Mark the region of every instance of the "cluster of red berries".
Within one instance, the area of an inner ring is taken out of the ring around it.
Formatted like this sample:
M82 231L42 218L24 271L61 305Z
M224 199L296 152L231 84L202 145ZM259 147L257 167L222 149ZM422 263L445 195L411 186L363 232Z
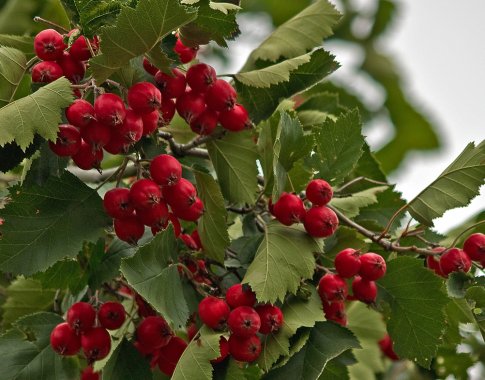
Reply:
M94 374L91 366L93 362L104 358L109 354L111 347L111 338L108 330L115 330L120 328L123 324L126 317L125 309L121 303L109 301L102 304L97 311L94 308L91 304L84 302L78 302L72 305L67 312L66 318L66 322L61 323L52 330L50 337L50 342L51 346L56 353L65 356L77 355L81 347L90 367L83 371L83 378L89 379L88 375L92 375L92 380L97 378L93 377L100 374Z
M261 340L257 334L270 334L277 333L283 323L283 314L279 307L268 304L259 305L255 307L256 297L248 286L240 284L232 285L227 291L225 299L209 296L203 299L199 304L199 316L202 322L209 327L218 331L224 331L227 326L231 334L228 340L222 336L220 340L220 357L211 362L218 363L222 361L230 354L236 360L243 362L252 362L258 358L261 352Z
M197 195L197 190L193 184L182 177L182 167L178 160L170 155L162 154L153 159L150 166L151 179L140 179L133 183L130 189L124 188L114 188L105 194L103 203L107 214L114 218L114 227L116 235L122 240L134 244L143 236L145 226L151 227L153 235L167 227L169 220L175 225L176 233L180 234L180 224L177 218L187 221L195 222L202 214L204 210L203 202ZM199 246L190 235L183 235L185 239L195 246Z
M83 35L78 36L69 48L64 41L70 37L73 33L78 33L77 29L71 30L65 37L53 29L47 29L38 33L34 39L34 49L38 58L43 60L32 67L32 81L40 83L49 83L63 76L75 83L79 83L84 77L86 70L86 61L92 57L91 51L88 44L88 40ZM89 43L93 51L97 51L99 44L98 38L95 36Z
M199 63L190 67L185 75L181 70L174 68L170 75L159 70L145 58L144 67L147 72L154 76L154 80L162 95L162 111L172 118L176 110L181 117L189 124L193 132L202 135L210 135L215 129L219 123L224 129L235 132L240 131L251 126L247 111L242 105L236 104L237 94L234 88L228 82L217 78L215 69L207 64Z
M325 317L344 326L348 323L345 312L345 300L358 300L365 303L370 304L375 302L377 295L377 286L375 282L386 274L386 263L382 256L371 252L360 255L360 252L351 248L347 248L337 254L334 261L335 269L337 274L329 273L325 274L319 281L318 292L322 301ZM352 278L352 296L348 296L348 287L346 279Z
M479 262L485 268L485 234L480 233L476 233L469 236L465 241L463 245L463 249L455 248L447 249L443 247L439 247L432 249L438 254L427 256L426 261L427 267L434 271L438 275L445 278L452 272L469 272L473 261ZM436 259L438 255L440 259Z
M306 189L306 199L312 203L312 207L307 210L303 201L297 194L283 192L277 202L272 204L270 200L269 209L270 211L280 223L289 226L295 223L303 222L305 229L310 236L317 237L327 237L333 234L336 230L339 223L338 218L334 211L325 206L333 198L333 189L327 182L321 179L316 179L309 182Z

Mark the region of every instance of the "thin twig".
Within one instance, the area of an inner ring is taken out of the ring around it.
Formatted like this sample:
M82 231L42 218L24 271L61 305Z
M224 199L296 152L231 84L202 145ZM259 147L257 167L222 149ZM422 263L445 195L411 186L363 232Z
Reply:
M33 19L34 22L41 22L51 26L60 30L64 32L64 33L68 33L70 31L68 30L62 26L55 23L49 20L43 18L39 16L35 16Z
M370 179L366 177L362 176L353 179L340 187L341 188L336 189L335 192L341 192L345 189L359 182L363 181L371 183L380 185L384 185L389 186L389 184L385 182L378 181L371 179Z
M466 233L468 231L480 225L485 223L485 220L482 220L472 225L460 232L460 234L454 239L452 243L449 247L450 248L454 247L462 235Z

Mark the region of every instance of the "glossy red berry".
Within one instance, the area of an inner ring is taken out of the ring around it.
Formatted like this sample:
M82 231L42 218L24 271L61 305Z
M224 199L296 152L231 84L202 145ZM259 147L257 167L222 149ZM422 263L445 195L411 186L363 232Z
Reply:
M146 114L154 111L160 108L161 104L162 98L160 90L151 83L147 82L139 82L130 87L128 91L128 103L131 108L137 113L142 114Z
M305 216L304 225L305 229L310 236L317 237L327 237L333 234L336 230L339 224L338 218L334 211L325 206L314 206L308 210Z
M173 207L179 209L188 208L193 205L197 198L197 192L195 186L191 182L184 178L180 178L178 182L171 186L164 186L162 189L163 198Z
M84 77L86 70L85 64L82 62L74 59L68 52L64 52L61 58L58 59L57 62L62 69L64 76L72 82L75 83L79 83Z
M186 246L191 250L197 250L197 246L195 242L191 236L187 234L180 234L179 238L183 241ZM195 271L194 269L194 271L193 274Z
M94 325L96 317L96 312L91 304L84 302L77 302L68 309L67 314L66 320L70 327L77 332L82 333L89 331Z
M228 322L228 326L232 333L233 334L243 338L249 337L257 333L261 326L261 322L260 318L258 314L252 307L244 306L240 306L231 311L229 315Z
M254 292L250 288L248 285L244 285L239 283L232 286L227 290L226 295L226 301L231 308L234 309L238 307L243 306L253 307L256 302L256 296Z
M180 39L177 39L174 49L174 50L177 54L178 55L181 62L182 63L187 63L191 61L196 57L198 49L198 47L188 47L184 45Z
M138 219L145 225L150 227L155 226L155 227L164 228L167 224L169 213L167 205L162 201L161 201L146 209L137 209L137 215Z
M383 257L375 253L370 252L360 256L361 266L359 272L360 276L364 279L370 281L375 281L381 278L385 275L386 271L386 263Z
M485 258L485 234L481 233L474 233L467 238L464 243L463 248L464 251L468 256L471 260L478 261L483 261Z
M160 110L161 114L161 124L164 126L169 124L173 118L175 114L176 108L175 102L173 99L163 98Z
M80 338L73 329L71 329L68 323L59 323L52 331L50 337L50 343L53 350L60 355L67 356L75 355L79 350L81 346L81 342Z
M143 59L143 67L147 73L152 74L150 75L155 76L159 70L158 69L158 68L151 63L145 56Z
M129 198L130 189L124 188L115 188L108 191L105 195L103 201L104 208L108 215L114 218L120 218L120 219L128 217L133 214L134 208Z
M186 85L186 78L183 72L178 69L174 68L172 71L172 75L167 74L161 71L158 71L155 76L155 81L157 86L161 93L163 98L171 99L179 97L185 93Z
M352 283L353 296L358 300L362 302L370 304L376 302L377 292L377 284L373 281L369 281L364 279L359 276L356 276Z
M193 132L202 135L210 135L214 131L217 126L218 120L218 114L210 109L206 109L202 114L195 118L190 121L190 127Z
M233 108L226 110L220 112L219 117L219 121L223 128L233 132L238 132L251 127L251 123L246 109L242 105L236 104Z
M143 129L143 130L142 134L145 136L150 134L157 130L159 126L160 118L160 114L158 110L157 110L150 113L142 115Z
M440 262L440 267L444 275L447 276L453 272L468 272L471 268L471 261L467 254L463 250L456 248L452 248L441 255Z
M182 220L195 222L201 217L204 212L204 205L200 198L197 197L194 202L190 207L180 207L171 205L173 214Z
M222 362L229 354L229 343L225 337L221 336L219 343L219 347L220 355L219 357L211 361L212 364L216 364Z
M202 93L206 92L211 85L217 80L216 73L215 69L209 65L204 63L200 63L190 67L186 75L187 82L191 89L197 92Z
M393 343L389 335L387 333L386 336L379 341L378 343L381 350L388 358L394 361L400 360L399 359L399 358L393 349Z
M90 362L103 359L109 354L111 347L111 339L110 335L106 329L102 327L96 327L87 332L81 336L81 344L84 354L88 360Z
M50 141L49 145L52 151L57 155L63 157L72 156L78 153L81 146L81 136L79 130L75 127L69 124L59 125L59 129L55 143Z
M50 62L46 61L44 62L40 62L33 66L32 71L32 82L41 83L50 83L63 76L63 71L60 65L55 62Z
M306 195L307 199L315 205L320 206L327 205L325 204L329 203L333 196L333 190L329 183L324 180L320 179L314 179L308 183L306 190Z
M83 128L87 126L95 120L95 114L94 107L87 101L83 99L76 99L66 110L66 118L68 119L69 123L79 128Z
M343 326L347 326L347 317L345 311L345 306L344 302L331 302L331 303L324 301L323 304L323 308L326 319L337 323Z
M136 244L139 239L143 236L144 232L144 224L134 215L120 219L114 219L114 226L115 232L118 238L122 240L131 244Z
M162 186L171 186L175 184L179 181L182 176L182 167L178 160L172 156L163 154L154 158L151 163L150 168L150 172L151 176L155 182Z
M34 39L34 49L38 57L44 61L54 61L62 57L63 52L66 47L63 40L63 37L60 33L53 29L45 29L37 34Z
M105 146L111 141L112 137L112 132L110 127L104 124L93 122L81 129L81 135L84 141L90 145L93 150L99 150Z
M243 362L252 362L256 360L259 356L261 352L261 342L257 334L247 338L241 338L235 335L231 335L229 339L229 351L232 356L236 360Z
M141 116L137 113L130 109L127 109L125 118L122 124L117 128L113 130L118 136L122 137L124 142L129 145L133 144L140 140L143 134L143 121Z
M192 231L191 236L195 243L197 247L196 249L198 250L202 250L203 248L202 243L200 237L200 236L197 229L196 229Z
M80 380L100 380L100 372L94 372L94 370L92 366L88 366L81 372L81 376Z
M303 202L297 195L289 193L283 193L278 200L273 206L273 212L277 220L281 223L288 226L301 221L305 218L305 208Z
M162 317L156 316L149 316L143 320L138 326L136 332L137 340L144 346L153 350L167 345L170 341L174 335L169 326L167 322Z
M318 292L322 300L330 302L335 301L343 301L347 298L348 290L347 285L344 279L337 275L328 273L323 276L319 281Z
M179 114L186 122L190 124L194 120L200 116L206 109L206 104L203 95L195 92L191 90L186 92L182 95L177 98L176 105L176 109Z
M124 123L123 122L126 116L126 111L125 106L122 99L115 94L110 93L106 93L97 97L94 106L96 117L99 122L106 124L112 127L117 127Z
M162 195L159 185L155 182L149 179L140 179L132 184L130 191L130 199L136 210L141 209L139 210L147 209L151 207L160 202Z
M280 308L276 306L268 304L264 304L256 307L256 311L260 317L261 321L261 326L259 330L260 333L265 334L275 333L282 327L284 319L283 314Z
M168 344L160 348L158 352L158 365L161 372L168 376L172 376L178 362L183 353L187 347L187 342L180 338L175 335L168 343Z
M202 300L199 304L198 308L199 316L202 322L212 329L221 329L225 327L227 319L228 319L230 312L229 306L227 304L224 300L212 296L208 296Z
M98 319L101 326L108 330L115 330L120 328L123 324L125 320L126 316L125 310L122 304L118 302L113 302L109 301L111 302L106 302L99 308L98 313Z
M169 220L171 223L174 229L174 233L175 237L178 237L181 233L182 228L179 220L173 213L170 213L169 216Z
M349 278L354 276L358 274L361 266L360 257L360 253L356 250L351 248L347 248L338 253L335 258L334 262L335 268L339 275L344 278Z
M217 79L207 90L205 99L209 108L219 112L227 110L233 108L236 103L237 94L234 88L227 82L221 79Z
M437 275L442 277L446 277L442 271L440 265L440 263L439 256L433 255L428 255L426 258L426 266L430 269L434 271ZM443 247L438 247L441 249L438 252L444 251L446 249Z
M137 311L139 316L145 318L150 316L154 316L156 315L156 311L142 298L139 294L135 293L135 301L137 305L138 309Z
M103 150L99 149L98 150L94 149L91 145L84 141L81 141L81 144L79 150L76 154L72 156L73 161L80 169L87 170L94 168L100 168L100 164L103 159Z
M92 55L87 43L87 39L83 36L79 36L70 47L69 52L73 59L80 61L85 61L91 58ZM89 42L94 52L96 52L98 48L98 40L96 36Z
M127 144L124 137L119 135L115 129L112 129L112 134L111 139L108 144L107 144L103 147L105 151L111 154L116 155L122 153L127 153L130 147L130 144Z

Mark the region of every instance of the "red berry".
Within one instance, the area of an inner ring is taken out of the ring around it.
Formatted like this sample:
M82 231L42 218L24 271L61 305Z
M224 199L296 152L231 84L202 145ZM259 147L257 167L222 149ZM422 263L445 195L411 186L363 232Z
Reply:
M123 188L115 188L108 191L105 195L103 201L104 208L108 215L114 218L120 218L120 219L128 217L133 214L134 208L131 203L129 199L129 189Z
M177 54L178 55L181 62L182 63L187 63L191 61L196 57L198 49L198 47L188 47L184 45L180 39L177 39L174 49L174 50Z
M321 278L319 282L318 291L321 299L328 302L337 301L342 301L346 299L348 292L347 285L344 279L337 275L328 273Z
M147 73L152 74L150 75L155 76L159 70L158 69L157 67L150 63L150 62L145 56L143 59L143 67Z
M151 83L147 82L139 82L130 87L128 91L128 103L131 108L136 112L140 114L146 114L154 111L160 108L162 99L160 90Z
M74 42L70 47L69 52L73 58L79 61L85 61L91 58L92 55L87 43L87 39L81 35ZM91 47L93 48L94 52L96 52L98 48L98 41L96 36L90 42Z
M52 331L50 337L50 343L53 350L57 353L64 356L68 356L75 355L79 350L81 346L81 342L80 338L76 333L76 332L69 327L68 323L59 323Z
M310 236L317 237L327 237L333 234L336 230L339 224L338 218L334 211L325 206L314 206L308 210L305 216L304 225L305 229Z
M75 83L79 83L84 77L86 70L85 64L82 62L74 59L68 52L64 52L61 58L58 59L57 62L62 69L64 76L72 82Z
M75 127L69 124L59 125L59 130L57 134L57 138L55 142L50 141L49 145L52 151L57 155L63 157L72 156L78 153L81 146L81 138L79 130Z
M463 247L464 252L468 255L471 260L477 261L481 261L485 259L485 234L481 233L476 233L469 236L465 241Z
M153 181L149 179L140 179L132 184L130 191L130 200L134 206L136 210L141 210L150 208L159 203L162 197L162 194L159 185Z
M118 96L114 94L109 93L105 93L97 97L94 106L96 116L99 122L106 124L112 127L120 126L123 122L126 116L126 111L125 106L122 99Z
M197 246L195 242L190 235L184 234L180 234L179 238L180 238L189 249L193 250L197 250ZM195 273L195 270L194 271Z
M171 99L165 98L163 98L160 110L161 112L161 121L162 125L168 125L174 117L176 109L175 101Z
M167 224L169 212L166 204L162 201L158 202L151 207L146 209L137 209L137 215L138 219L145 225L150 227L155 226L155 227L164 228Z
M201 241L200 236L197 229L195 229L191 234L191 236L195 243L197 247L196 250L203 250L202 242Z
M142 321L138 326L136 332L137 340L145 347L153 350L167 345L170 341L174 335L169 326L167 322L162 317L156 316L149 316Z
M81 135L84 141L90 145L93 150L99 150L108 144L111 140L112 136L112 132L110 127L104 124L93 122L81 129Z
M202 201L197 197L194 202L190 207L180 207L171 205L173 214L182 220L195 222L201 217L204 212L204 205Z
M172 75L167 74L161 71L158 71L155 76L155 81L157 86L161 93L163 98L171 99L179 97L185 93L186 85L186 78L183 72L178 69L174 68L172 71Z
M136 292L135 297L135 301L137 305L138 309L137 312L140 317L144 317L155 316L156 314L155 310L138 294Z
M345 311L345 306L344 302L333 302L329 303L324 301L323 304L323 308L326 318L331 321L335 322L343 326L347 326L347 317Z
M100 372L94 372L94 370L92 366L88 366L82 371L80 380L100 380Z
M125 320L126 316L125 310L122 304L118 302L106 302L98 309L98 317L100 325L106 329L111 330L115 330L120 328L123 324Z
M378 343L381 350L387 357L394 361L400 360L399 359L399 358L393 349L393 343L389 335L387 333L386 336L379 341Z
M111 339L110 335L106 329L102 327L96 327L81 336L81 344L84 354L88 360L90 362L103 359L108 355L111 348Z
M198 330L196 324L193 322L187 326L187 332L188 340L191 341L192 341L197 334Z
M376 301L377 293L377 287L375 281L369 281L364 279L359 276L356 276L352 283L352 288L354 297L360 301L368 304L372 303Z
M151 176L155 182L162 186L171 186L177 183L180 179L182 175L182 167L178 160L172 156L163 154L154 158L151 163L150 168L150 172Z
M141 116L130 109L126 109L126 116L123 122L119 127L114 130L118 136L122 137L126 144L131 145L135 143L140 140L143 134L143 121Z
M181 233L182 228L179 220L173 213L170 213L169 215L169 219L172 224L174 229L174 233L175 237L178 237Z
M158 365L161 372L168 376L172 376L178 362L183 353L187 347L187 343L182 339L176 336L174 336L168 343L168 344L160 348L158 352Z
M386 263L383 257L375 253L371 252L364 254L360 257L361 265L359 272L359 275L364 279L370 281L374 281L379 279L385 275L386 271Z
M325 205L332 199L333 195L333 190L331 186L325 181L321 179L314 179L308 183L306 190L306 195L307 199L315 205L321 206Z
M214 131L217 126L218 120L218 113L211 110L207 109L201 114L195 118L191 119L190 123L190 127L193 132L202 135L210 135Z
M193 205L197 198L197 193L196 189L192 183L184 178L180 178L178 182L171 186L164 186L162 189L163 197L172 207L180 209L187 208Z
M426 266L430 269L434 271L437 275L442 277L446 277L442 271L440 265L439 256L433 255L428 255L426 258ZM440 252L444 251L446 249L443 247L439 247L434 249L433 250L433 251Z
M142 115L143 129L143 133L141 133L145 136L150 134L159 128L160 114L158 110L155 110L155 111Z
M252 362L258 358L261 352L261 342L257 334L247 338L241 338L235 335L231 335L229 339L229 350L230 354L235 358L233 359L243 362Z
M253 307L256 302L256 296L254 292L250 288L248 285L244 285L239 283L232 286L227 290L226 295L226 301L231 308L234 309L238 307L243 306Z
M198 310L201 321L209 327L213 329L220 329L224 328L230 312L229 306L227 304L224 300L212 296L208 296L199 303Z
M115 232L118 238L122 240L131 244L136 244L139 239L143 236L144 232L144 224L134 215L120 219L114 219L114 226Z
M217 80L215 68L203 63L199 63L190 67L187 72L186 76L187 82L191 89L197 92L202 93L206 92L211 85Z
M256 311L259 315L261 320L261 326L259 330L260 333L265 334L275 333L282 327L284 319L283 314L280 308L269 304L259 305L261 306L256 307Z
M53 61L62 57L63 52L66 47L63 40L63 36L54 29L45 29L37 34L34 39L34 48L37 56L41 59L45 61Z
M83 99L76 99L66 110L66 118L68 119L69 123L79 128L83 128L87 126L95 120L95 114L94 107L87 101Z
M218 358L211 360L211 364L216 364L222 362L229 354L229 343L224 336L221 336L220 340L219 341L219 347L220 355Z
M338 253L335 258L334 262L336 270L341 277L345 278L349 278L355 276L359 271L361 266L360 257L359 251L351 248L347 248Z
M79 150L76 154L72 156L74 162L80 169L87 170L94 168L100 168L100 164L103 159L103 152L100 148L99 150L93 149L93 147L85 141L81 141L81 144Z
M104 145L104 150L109 153L115 155L122 153L127 153L130 147L130 144L127 144L124 137L117 134L117 130L112 130L112 135L111 139L108 144Z
M257 333L261 326L261 322L260 318L258 314L252 307L244 306L240 306L231 311L229 315L228 322L228 326L232 333L237 336L243 338L249 337Z
M232 109L236 103L237 94L234 88L227 82L221 79L217 79L211 87L207 90L206 94L206 98L207 106L211 109L221 112L227 110Z
M303 202L297 195L289 193L283 193L280 197L278 201L274 204L273 209L274 214L277 220L281 223L288 226L299 222L303 220L305 216L305 208Z
M453 272L468 272L471 268L471 261L467 254L463 250L455 248L451 248L442 255L440 259L440 267L444 275L447 276Z
M63 76L63 71L60 65L55 62L44 61L46 62L40 62L33 66L32 71L32 81L38 83L50 83Z
M84 302L77 302L72 305L67 312L66 320L70 327L77 332L82 333L86 332L93 328L95 322L96 316L96 312L91 304Z
M195 92L191 90L186 92L182 95L177 98L176 103L176 109L179 114L186 122L190 124L194 120L200 116L206 109L206 105L205 100L203 95Z
M237 104L232 108L227 110L221 111L219 117L219 121L223 128L233 132L237 132L251 127L251 123L246 109L241 105Z

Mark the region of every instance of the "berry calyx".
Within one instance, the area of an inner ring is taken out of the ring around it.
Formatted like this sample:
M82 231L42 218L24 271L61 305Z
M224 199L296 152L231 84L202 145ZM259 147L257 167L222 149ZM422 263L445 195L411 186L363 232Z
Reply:
M182 176L182 167L178 160L172 156L163 154L154 158L151 163L150 168L150 172L151 176L155 182L162 186L171 186L175 184L179 181Z
M36 64L32 68L32 81L38 83L49 83L63 76L63 71L60 65L55 62L44 61Z
M344 302L323 302L323 308L326 319L337 323L343 326L347 326L347 317L345 311L345 306Z
M125 118L122 124L118 128L114 129L115 134L122 138L126 145L132 145L141 139L143 135L143 121L142 117L131 109L127 109Z
M161 372L168 376L172 376L178 362L183 353L188 346L187 342L180 338L175 335L168 343L168 344L162 347L158 351L158 359L157 363Z
M186 76L187 82L191 89L197 92L202 93L206 92L213 83L217 80L216 73L215 69L211 66L204 63L198 63L198 64L191 66L187 72Z
M349 278L355 276L359 272L361 265L360 259L360 255L359 251L351 248L347 248L338 253L335 258L334 262L335 268L339 275L344 278Z
M122 304L118 302L106 302L98 309L98 319L101 326L108 330L115 330L121 327L125 321L126 315L125 310Z
M83 128L87 126L95 120L95 114L94 107L87 101L83 99L76 99L66 110L66 118L68 119L69 123L79 128Z
M236 103L237 94L234 88L227 82L221 79L217 79L207 90L205 100L206 98L207 106L212 110L221 112L227 110L232 109Z
M81 342L80 338L73 329L72 330L68 323L59 323L52 331L50 337L50 343L53 350L60 355L67 356L75 355L79 350L81 346Z
M314 206L308 210L305 216L304 225L305 229L310 236L317 237L327 237L331 235L335 232L338 227L339 223L338 218L334 211L325 206Z
M37 56L44 61L54 61L62 57L66 45L64 44L63 37L60 33L53 29L45 29L37 34L34 39L34 49Z
M142 210L150 208L159 203L162 197L161 189L157 183L149 179L141 179L132 184L129 196L132 203L136 210Z
M320 279L318 288L318 292L322 301L332 302L333 301L343 301L347 298L348 290L347 285L344 279L337 275L329 273L327 273Z
M229 343L227 339L223 336L222 335L219 341L219 347L220 355L218 358L211 360L211 364L216 364L222 362L229 354Z
M162 317L156 316L147 316L138 326L136 332L137 341L144 346L152 351L156 349L167 345L170 341L174 335L169 326L167 322Z
M122 219L114 219L114 226L115 232L118 238L133 245L135 245L138 241L144 234L144 225L139 220L136 215L130 215L129 217L125 217Z
M314 179L308 183L306 190L306 195L307 199L315 205L320 206L326 205L333 197L333 190L331 186L325 180L319 179Z
M198 308L199 316L202 322L210 328L219 330L225 327L230 311L229 307L225 301L221 299L212 296L208 296L202 300L199 304Z
M233 309L238 307L243 306L253 307L256 302L256 294L252 291L248 285L244 285L239 283L232 286L227 290L225 298L228 305Z
M277 220L281 223L288 226L301 221L305 218L306 211L303 202L297 195L289 193L283 193L278 200L273 206L273 212Z
M465 241L463 245L463 249L470 259L476 261L481 261L485 260L485 234L481 233L474 233L468 237Z
M284 319L283 314L280 308L276 306L268 304L260 305L261 306L256 307L256 311L260 317L261 322L261 326L259 330L260 333L265 334L276 333L280 329L283 324Z
M190 207L180 207L171 205L173 214L180 219L187 221L195 222L201 217L204 212L204 205L200 198L197 197L194 202Z
M79 130L75 127L69 124L59 125L59 130L57 134L57 138L55 142L50 141L49 145L52 151L57 155L63 157L72 156L78 153L81 146L81 136Z
M110 335L106 329L102 327L96 327L81 336L81 344L84 354L88 360L88 362L91 362L105 358L108 355L111 348L111 339Z
M128 91L128 103L131 108L136 112L140 114L147 114L152 112L160 108L161 104L162 98L160 90L151 83L147 82L139 82L130 87Z
M155 82L164 99L166 98L169 99L177 98L181 96L185 93L186 85L186 78L183 72L178 69L174 68L172 71L172 75L167 74L161 71L158 71L155 76Z
M68 310L66 320L70 327L75 331L79 333L84 333L92 329L94 325L96 317L96 312L91 304L84 302L77 302L72 305Z
M228 320L228 326L233 334L243 338L249 337L257 333L261 326L261 322L260 318L258 314L252 307L244 306L240 306L230 312Z
M452 248L441 255L440 261L440 267L444 275L447 276L453 272L468 272L471 268L471 261L469 257L463 250L456 248Z
M377 295L377 286L375 282L366 280L359 276L356 276L352 283L352 288L354 297L360 301L366 303L370 304L375 302Z
M360 276L364 279L370 281L375 281L381 278L385 275L386 271L386 263L383 257L375 253L370 252L364 254L360 256L361 266L359 272Z
M176 103L176 109L179 114L186 122L190 124L194 120L200 116L206 109L206 105L205 100L203 95L192 90L186 92L182 95L177 98Z
M122 99L118 96L114 94L110 93L106 93L97 97L97 98L94 104L95 113L98 120L99 121L112 127L116 127L120 126L123 122L126 116L126 111L125 106Z
M235 358L233 359L243 362L252 362L258 358L261 352L261 342L258 336L254 335L247 338L241 338L235 335L231 335L228 342L229 344L229 350L230 354Z
M219 117L219 121L223 128L233 132L238 132L251 127L251 122L249 118L247 110L240 104L236 104L233 108L220 112Z

